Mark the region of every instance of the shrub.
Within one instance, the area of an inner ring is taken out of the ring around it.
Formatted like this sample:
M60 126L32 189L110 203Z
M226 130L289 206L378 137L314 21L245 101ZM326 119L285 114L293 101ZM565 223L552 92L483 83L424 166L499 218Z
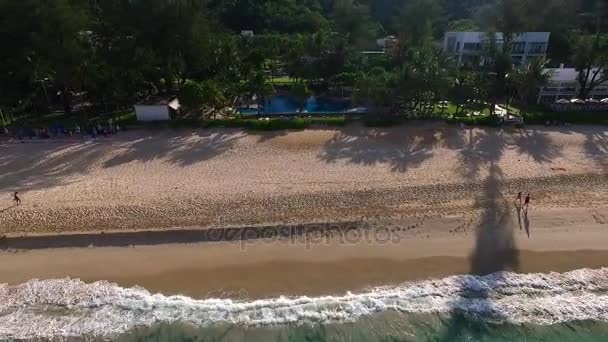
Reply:
M446 121L449 123L462 123L467 125L486 126L497 126L499 123L499 118L495 116L488 115L484 116L456 117L448 118Z
M208 128L244 128L252 130L265 131L288 129L304 129L310 127L311 125L334 126L344 126L348 121L343 117L321 117L319 118L310 118L270 119L266 120L252 119L241 119L237 118L233 119L228 119L210 120L203 123L203 127Z
M595 124L608 124L608 113L596 112L553 112L531 111L522 113L522 117L524 118L524 122L528 124L544 124L548 121L556 121L572 123Z

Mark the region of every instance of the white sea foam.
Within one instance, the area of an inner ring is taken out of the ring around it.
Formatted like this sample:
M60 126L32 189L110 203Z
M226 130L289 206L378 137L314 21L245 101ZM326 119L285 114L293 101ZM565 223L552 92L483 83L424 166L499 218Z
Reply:
M360 317L391 309L414 313L443 313L458 312L474 318L498 322L549 324L577 320L595 320L608 322L608 267L596 270L583 269L565 273L535 274L521 274L501 272L483 277L468 275L404 284L397 287L385 287L358 294L348 293L342 296L279 298L250 301L235 301L228 299L213 299L197 300L182 296L168 296L152 294L141 288L123 288L107 282L86 283L71 279L47 280L34 280L16 286L0 285L0 339L51 338L73 336L87 336L108 337L122 333L136 326L147 326L157 323L187 322L201 327L221 322L245 325L268 325L339 322L355 320Z

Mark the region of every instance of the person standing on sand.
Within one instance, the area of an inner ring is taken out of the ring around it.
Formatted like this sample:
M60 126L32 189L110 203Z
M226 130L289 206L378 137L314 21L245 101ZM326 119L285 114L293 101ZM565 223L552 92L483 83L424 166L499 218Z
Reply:
M517 202L518 200L521 207L522 202L522 192L520 192L522 191L518 192L516 199Z
M526 210L526 213L529 205L530 199L530 195L529 192L525 198L524 205L524 206Z
M15 205L19 205L21 204L21 200L18 196L18 192L16 192L14 193L14 197L13 199L15 203Z

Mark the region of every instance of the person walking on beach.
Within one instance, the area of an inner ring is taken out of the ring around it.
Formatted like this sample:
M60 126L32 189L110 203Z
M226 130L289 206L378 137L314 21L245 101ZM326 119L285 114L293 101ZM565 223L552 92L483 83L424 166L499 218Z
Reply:
M518 193L515 201L519 201L519 205L521 206L522 202L522 193L521 191L519 192Z
M525 198L524 203L524 208L526 209L526 213L530 202L530 196L529 192Z
M14 197L13 199L15 203L15 205L19 205L21 204L21 200L18 195L18 192L16 192L14 193Z

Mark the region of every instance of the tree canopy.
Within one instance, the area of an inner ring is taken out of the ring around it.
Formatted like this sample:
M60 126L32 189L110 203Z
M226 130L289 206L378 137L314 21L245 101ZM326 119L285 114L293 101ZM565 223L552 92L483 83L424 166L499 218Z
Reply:
M49 1L27 0L0 0L0 108L20 112L71 111L74 97L83 96L88 102L105 110L126 106L152 95L179 93L187 97L186 103L196 104L196 97L219 103L227 102L243 92L263 97L273 90L272 82L275 77L290 77L316 91L330 88L335 85L369 95L379 104L383 95L373 89L384 84L393 87L415 86L418 90L414 95L400 91L390 94L404 103L413 97L437 98L453 91L446 91L446 85L454 84L458 68L435 47L446 30L480 30L504 33L505 43L493 51L489 71L497 76L489 94L505 93L508 85L505 78L512 69L508 51L510 43L518 33L527 30L546 30L552 32L548 58L554 63L566 63L577 68L583 96L608 77L603 70L607 62L606 33L608 26L608 7L602 0L549 0L545 1L507 0L132 0L59 0ZM397 49L383 58L360 54L362 50L377 50L376 40L389 35L400 38ZM254 30L254 37L240 36L243 30ZM215 96L193 96L201 91Z

